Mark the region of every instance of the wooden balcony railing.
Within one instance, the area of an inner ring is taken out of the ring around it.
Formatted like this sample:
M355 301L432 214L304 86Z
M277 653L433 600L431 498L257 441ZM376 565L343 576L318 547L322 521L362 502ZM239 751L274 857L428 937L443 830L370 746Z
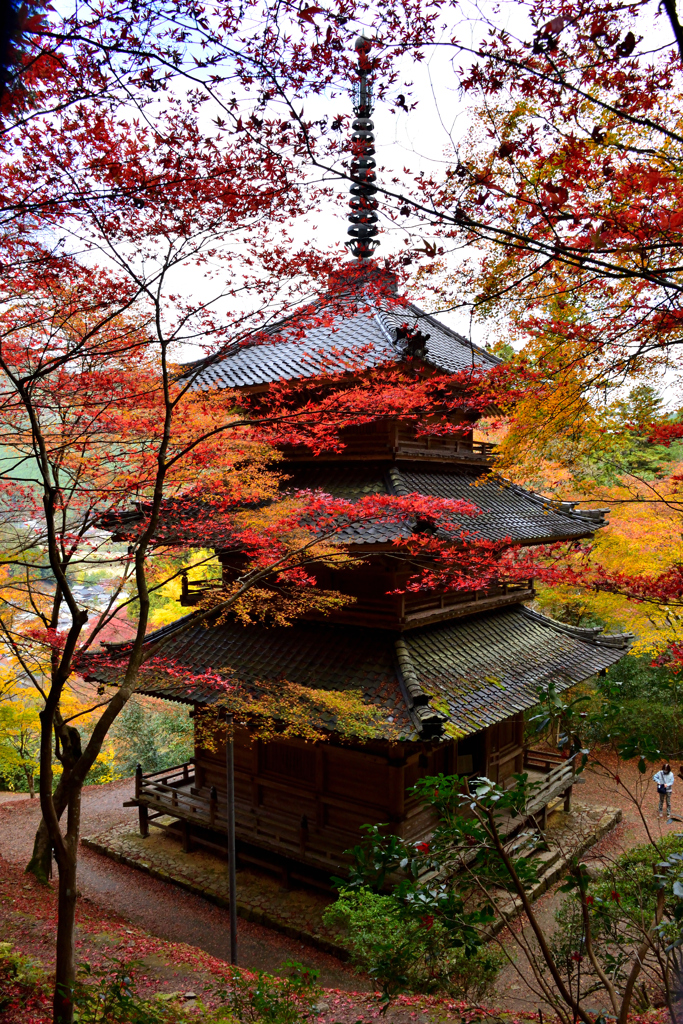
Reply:
M223 832L227 831L227 820L225 806L218 814L218 802L216 790L213 786L208 794L200 794L195 788L196 779L193 760L163 771L143 774L139 766L135 778L135 799L129 803L138 806L141 835L148 836L150 823L164 830L167 826L156 820L168 816L209 828L215 828Z
M181 594L180 603L184 606L191 606L197 604L200 600L203 594L208 590L221 586L222 582L222 576L218 576L194 580L189 579L186 572L183 572L181 576Z
M524 767L534 771L549 773L557 767L568 763L568 759L562 756L558 751L533 749L526 748L524 755Z
M534 597L533 579L516 583L507 583L474 591L430 592L418 593L367 595L356 595L356 601L325 616L325 621L343 622L351 624L396 625L402 628L410 628L449 618L467 615L525 601ZM186 606L196 605L206 591L221 586L221 577L192 580L184 573L181 577L181 605ZM323 620L321 615L312 614L304 617Z
M506 583L474 591L454 591L438 593L429 592L421 593L406 593L402 595L401 621L410 622L432 617L433 613L437 613L442 610L446 612L460 608L471 610L484 609L494 604L504 604L504 599L510 597L510 603L523 600L534 595L532 579L518 583L510 584Z
M325 452L325 461L407 459L435 461L457 461L466 463L489 464L493 461L497 446L488 442L463 440L454 436L444 437L400 437L394 440L388 436L371 436L367 437L357 436L343 437L344 449L339 453ZM289 446L283 448L284 458L289 461L310 461L321 458L306 446Z
M527 804L527 813L534 816L541 812L541 828L545 829L547 822L548 805L557 797L564 796L564 810L570 811L572 788L576 781L574 757L565 759L558 752L526 749L524 759L524 766L527 770L544 773L544 778L534 790Z

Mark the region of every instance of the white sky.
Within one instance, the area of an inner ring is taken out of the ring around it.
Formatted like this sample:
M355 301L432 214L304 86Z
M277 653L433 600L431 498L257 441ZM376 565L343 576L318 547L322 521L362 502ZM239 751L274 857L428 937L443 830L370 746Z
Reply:
M389 102L377 103L374 115L379 180L390 184L392 177L409 178L423 169L426 174L452 162L455 148L467 137L473 123L470 97L462 98L457 68L466 64L466 55L453 53L452 48L435 46L424 51L424 60L420 62L404 57L397 66L401 82L413 82L409 101L417 101L416 109L407 112L396 108L392 113ZM528 41L532 35L524 3L464 0L444 8L449 21L448 37L452 36L454 25L462 44L476 48L486 29L482 15L520 41ZM287 227L296 244L326 247L337 243L341 259L348 259L343 244L347 238L348 188L345 182L334 188L337 194L315 217L305 218ZM505 330L504 324L498 326L471 324L467 311L441 312L443 320L478 344L496 341ZM303 116L309 120L351 112L351 97L331 96L310 96L305 102ZM173 286L194 301L203 301L214 293L216 285L205 280L199 271L186 267L173 280ZM660 18L653 23L654 3L644 12L650 23L637 26L647 48L671 43L671 32L666 19ZM399 254L405 247L406 229L381 218L379 257ZM455 274L464 259L477 256L471 249L447 256L448 272ZM349 50L360 27L372 36L372 25L348 26ZM253 102L253 93L237 99L248 108ZM410 297L419 298L419 289L408 286ZM180 357L191 358L198 353L187 348ZM392 91L393 97L406 89L398 84ZM340 132L340 151L346 140ZM204 116L213 117L211 109L207 108ZM410 242L415 245L420 232ZM431 297L425 304L433 308Z

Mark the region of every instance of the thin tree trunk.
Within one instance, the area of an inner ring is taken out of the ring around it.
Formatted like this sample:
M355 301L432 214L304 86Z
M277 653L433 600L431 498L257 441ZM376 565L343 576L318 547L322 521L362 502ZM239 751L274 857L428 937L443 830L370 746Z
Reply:
M663 917L665 905L665 889L660 889L657 896L657 903L654 922L636 951L633 964L623 992L621 1009L618 1019L618 1024L627 1024L628 1017L637 979L642 971L643 961L651 947L657 933L657 928Z
M675 0L663 0L663 5L674 33L680 57L683 61L683 29L678 14Z
M41 818L34 841L32 856L25 869L26 873L32 873L38 881L47 884L50 876L51 856L51 844L47 828L43 819Z
M529 897L501 840L496 824L494 812L487 808L482 808L488 819L489 832L497 851L509 874L522 904L525 914L534 933L544 959L557 990L568 1007L573 1011L575 1018L580 1017L584 1024L592 1024L591 1017L581 1005L579 1000L574 998L563 982L544 934L533 911Z
M32 873L38 881L47 884L51 873L51 856L52 848L47 827L44 818L41 818L36 834L31 858L25 869L26 873ZM64 775L62 775L53 795L53 803L58 820L60 820L65 809L66 805L65 789L63 783Z
M74 995L76 975L75 942L75 916L77 892L77 859L80 819L81 787L76 788L69 800L67 833L62 852L58 857L59 884L58 891L58 911L54 1003L54 1024L73 1024L74 1016Z
M605 990L608 994L615 1015L619 1016L620 1010L618 995L614 986L602 968L595 954L592 938L592 927L586 899L586 895L579 871L581 910L584 929L584 939L589 959Z

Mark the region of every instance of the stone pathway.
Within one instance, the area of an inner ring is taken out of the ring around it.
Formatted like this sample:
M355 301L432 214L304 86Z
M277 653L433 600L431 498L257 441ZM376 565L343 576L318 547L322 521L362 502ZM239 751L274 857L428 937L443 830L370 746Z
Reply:
M186 854L178 842L153 829L148 838L142 838L137 829L126 823L81 839L83 845L118 862L138 869L164 882L171 882L222 907L229 907L228 877L227 862L199 849ZM342 958L346 956L334 933L323 924L322 915L335 898L334 894L327 894L306 888L283 889L278 881L268 874L249 868L242 868L237 871L238 915L246 920L272 928L288 936L308 943L323 951Z
M163 882L171 882L222 907L229 907L227 862L207 852L196 850L185 854L179 842L153 829L148 838L142 838L137 828L128 823L82 838L83 845L120 863L138 869ZM334 895L302 887L285 890L271 875L249 868L237 870L238 915L246 920L269 927L342 959L346 953L336 934L323 923L323 912L334 901ZM614 808L595 808L576 804L571 812L556 811L549 818L546 836L550 850L535 852L532 856L539 861L539 882L532 894L533 898L543 893L564 871L569 857L583 852L595 843L621 819L621 810ZM500 907L507 920L519 911L519 900L513 900Z

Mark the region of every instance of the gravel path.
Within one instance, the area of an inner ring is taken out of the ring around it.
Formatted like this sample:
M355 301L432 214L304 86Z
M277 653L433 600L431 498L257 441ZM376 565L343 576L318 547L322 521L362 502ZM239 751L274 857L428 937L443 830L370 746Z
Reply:
M223 960L229 959L229 932L226 912L195 896L82 848L79 869L79 888L82 894L102 909L112 911L159 938L189 943ZM576 797L581 803L622 807L624 820L592 853L598 858L610 856L647 841L646 829L624 786L633 792L645 781L640 791L646 821L654 837L681 827L680 821L670 827L656 816L656 794L654 784L648 784L652 771L641 777L635 765L622 766L622 786L604 777L600 770L584 772L585 782L575 788ZM239 962L242 966L276 973L284 960L293 959L320 970L323 985L348 990L369 989L368 980L358 977L336 959L261 926L238 919ZM39 802L13 794L0 794L0 855L12 864L26 864L40 817ZM136 809L121 806L133 790L132 778L103 786L85 787L83 800L82 831L84 835L136 820ZM536 1008L537 1003L513 966L502 971L492 1003L514 1010ZM536 907L546 928L552 932L554 913L561 897L556 889L543 896ZM683 781L678 780L674 792L674 812L683 805ZM602 761L616 768L616 760L605 754Z
M101 908L118 914L159 938L191 944L223 960L229 960L229 925L227 913L200 898L80 847L78 884L80 893ZM369 984L334 958L254 923L238 919L238 949L240 966L277 973L285 960L295 960L320 971L320 981L324 986L350 990L367 989ZM34 836L40 820L39 800L23 799L0 803L0 856L12 864L24 865L30 857ZM121 807L133 790L133 779L128 779L107 785L85 787L83 795L81 831L84 835L137 819L137 809Z

